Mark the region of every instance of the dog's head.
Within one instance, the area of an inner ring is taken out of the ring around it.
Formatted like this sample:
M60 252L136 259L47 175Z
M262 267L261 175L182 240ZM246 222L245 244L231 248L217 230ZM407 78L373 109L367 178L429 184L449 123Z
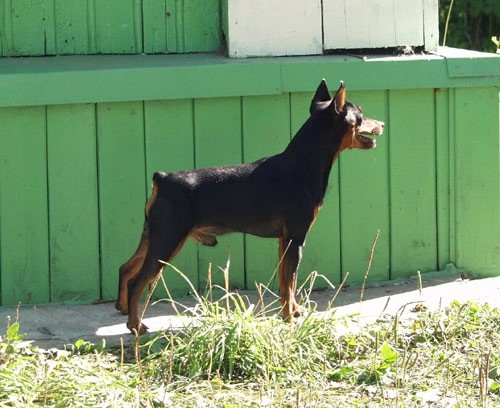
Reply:
M331 96L324 78L319 85L315 93L311 103L310 110L311 115L319 114L322 115L331 115L335 128L339 132L333 136L341 137L340 144L340 150L356 148L361 149L370 149L376 147L376 141L374 137L383 134L384 122L364 117L360 107L346 100L346 89L343 81L341 81L340 86L333 98Z

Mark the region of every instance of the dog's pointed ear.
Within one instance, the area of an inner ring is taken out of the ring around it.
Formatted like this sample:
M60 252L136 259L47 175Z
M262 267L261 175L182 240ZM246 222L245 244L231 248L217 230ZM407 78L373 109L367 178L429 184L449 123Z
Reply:
M340 114L344 109L346 102L346 90L345 85L343 81L340 81L340 86L334 98L334 107L337 114Z
M318 106L323 104L324 102L328 102L332 99L327 86L326 81L325 79L322 79L315 93L311 102L310 108L310 112L311 114L316 110Z

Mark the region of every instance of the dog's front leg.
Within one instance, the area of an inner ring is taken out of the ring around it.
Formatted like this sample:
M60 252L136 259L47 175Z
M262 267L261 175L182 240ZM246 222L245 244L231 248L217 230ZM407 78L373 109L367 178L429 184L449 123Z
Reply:
M295 299L295 294L297 286L297 279L298 269L302 254L302 244L298 244L293 240L282 237L279 240L279 286L280 300L283 308L282 311L283 319L286 321L290 321L295 317L299 317L302 313L301 308Z

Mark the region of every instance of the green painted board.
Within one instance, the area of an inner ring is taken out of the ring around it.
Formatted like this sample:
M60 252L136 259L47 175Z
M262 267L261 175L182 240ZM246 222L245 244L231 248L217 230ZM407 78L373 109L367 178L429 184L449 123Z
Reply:
M101 251L101 271L102 299L116 299L118 280L118 268L131 257L139 243L144 221L144 207L146 199L143 104L138 101L128 103L105 103L97 105L98 172L99 188L99 204Z
M199 99L194 102L195 162L197 168L212 166L239 164L242 160L241 98L219 98L215 99ZM232 285L240 288L245 286L244 262L244 243L243 234L236 233L218 237L218 245L214 248L198 246L200 286L204 287L207 280L207 274L210 263L212 267L212 282L219 284L224 284L223 275L219 267L225 268L229 253L230 255L230 277Z
M243 162L251 162L266 156L274 155L284 150L290 139L290 107L289 94L280 94L282 95L259 97L244 97L242 101L243 107ZM271 281L270 287L276 290L277 286L278 249L277 240L273 239L265 239L246 234L245 239L245 257L247 280L247 286L251 289L255 288L254 282L267 285Z
M389 91L389 106L387 132L389 147L391 218L391 277L398 277L415 275L419 269L421 272L437 270L437 260L436 179L436 156L434 91L431 89L421 90Z
M188 99L184 100L162 101L145 102L145 138L148 193L150 192L150 181L153 173L158 170L169 172L194 168L194 147L193 100ZM171 263L189 278L194 287L198 287L198 260L196 243L192 240L187 240L182 249ZM166 267L163 276L169 291L173 296L186 295L189 291L188 285L180 275L171 268ZM156 298L165 298L166 292L161 281L155 293Z
M99 53L110 53L133 54L142 52L142 15L141 6L142 2L139 0L108 0L104 1L96 0L91 0L94 5L95 11L95 21L96 27L95 31L96 51Z
M434 92L436 116L435 115L436 137L436 192L437 234L438 269L443 271L452 258L450 244L452 217L450 194L450 161L451 155L450 151L451 145L450 119L449 90L445 89L436 89Z
M449 127L447 135L449 146L449 163L448 167L449 177L448 181L449 195L449 247L450 255L449 260L457 265L457 248L456 244L457 240L456 225L457 227L456 216L457 215L456 208L456 170L456 142L455 131L456 127L455 120L455 114L456 110L455 105L455 89L448 89L448 107L449 111L448 116L448 125Z
M4 6L6 14L5 19L9 20L10 30L8 28L5 33L5 40L9 45L4 51L9 55L15 56L24 55L49 55L54 54L54 0L6 0Z
M90 0L52 0L56 3L54 24L55 34L54 48L57 55L72 55L96 53L95 42L95 24L90 24L91 17L94 17L94 3Z
M184 38L184 49L180 52L185 52L214 51L218 49L221 43L221 38L220 33L221 29L220 25L221 21L219 0L183 0L184 5L183 12L184 29L182 31Z
M0 56L28 56L69 55L109 53L114 54L165 53L209 52L217 50L221 44L220 7L218 0L43 0L0 0Z
M149 53L159 53L167 51L167 42L172 41L175 45L176 41L176 38L172 38L172 36L167 34L167 21L170 21L170 16L171 12L167 8L167 0L151 0L143 6L143 15L144 23L143 27L144 31L144 52ZM176 30L174 29L172 34L176 35ZM175 9L175 0L172 5Z
M49 200L49 218L51 289L51 301L77 300L82 301L96 300L100 298L99 228L97 186L97 158L95 128L95 104L85 105L57 105L47 107L47 149Z
M298 279L299 283L304 282L313 271L317 271L321 275L334 282L339 282L341 278L340 245L339 187L339 167L337 162L332 168L329 180L329 185L322 208L313 227L308 235L300 267ZM309 106L314 92L306 93L293 93L291 96L291 124L292 136L296 133L309 116ZM316 284L320 286L324 286L324 281L318 279Z
M0 108L0 121L2 125L0 135L0 277L1 302L4 305L14 305L18 303L35 303L50 301L49 251L46 149L46 107Z
M363 283L370 256L371 246L379 228L380 232L374 253L372 266L369 273L368 280L389 280L390 260L389 179L389 170L388 166L389 152L389 136L385 134L377 138L377 148L368 151L356 150L342 152L339 160L340 164L340 194L342 269L344 273L349 272L348 283ZM348 100L361 106L366 116L386 122L388 114L386 93L381 91L363 92L347 92Z
M456 217L456 261L459 266L477 277L498 275L500 268L500 244L499 236L500 214L499 204L500 200L499 165L499 91L494 88L466 88L455 90L455 185Z
M6 33L7 31L11 31L10 27L10 23L9 22L9 27L7 27L6 20L6 15L5 6L0 0L0 21L3 22L0 26L0 56L4 56L4 53L11 52L10 48L7 44L7 37Z
M144 21L144 53L173 53L208 52L217 50L220 45L220 12L218 0L153 0L144 3L143 9Z
M387 58L366 63L359 59L335 55L308 57L230 59L218 54L187 54L183 55L119 55L73 56L25 59L3 59L0 65L0 106L23 106L71 103L133 101L197 98L203 98L275 95L287 92L313 92L322 76L327 72L337 72L330 84L337 88L339 79L348 74L352 79L346 83L349 90L421 89L466 87L473 86L500 86L500 76L449 78L446 69L445 59L436 57L421 64L426 56L418 56L403 63L398 58ZM393 71L402 71L405 75L391 76ZM290 70L286 67L299 65L300 70ZM476 58L476 64L481 65L484 59ZM409 81L408 78L418 78L420 82ZM498 67L500 73L500 57L497 57ZM376 79L370 80L372 73Z

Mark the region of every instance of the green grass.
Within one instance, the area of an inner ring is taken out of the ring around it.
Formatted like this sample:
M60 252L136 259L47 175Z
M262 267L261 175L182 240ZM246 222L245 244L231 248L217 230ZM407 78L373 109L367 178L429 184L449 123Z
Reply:
M81 340L63 350L41 350L23 343L18 323L11 324L0 342L0 406L48 406L52 407L81 406L98 406L256 407L500 407L500 356L497 346L500 342L500 311L485 305L455 302L445 309L431 312L422 308L403 321L397 315L372 324L360 324L357 318L337 318L333 309L321 314L310 310L303 319L293 324L283 323L277 316L277 305L249 305L245 297L217 289L223 295L217 299L212 290L203 297L197 296L197 306L184 312L192 317L192 324L177 333L165 332L152 337L145 337L129 348L106 349Z

